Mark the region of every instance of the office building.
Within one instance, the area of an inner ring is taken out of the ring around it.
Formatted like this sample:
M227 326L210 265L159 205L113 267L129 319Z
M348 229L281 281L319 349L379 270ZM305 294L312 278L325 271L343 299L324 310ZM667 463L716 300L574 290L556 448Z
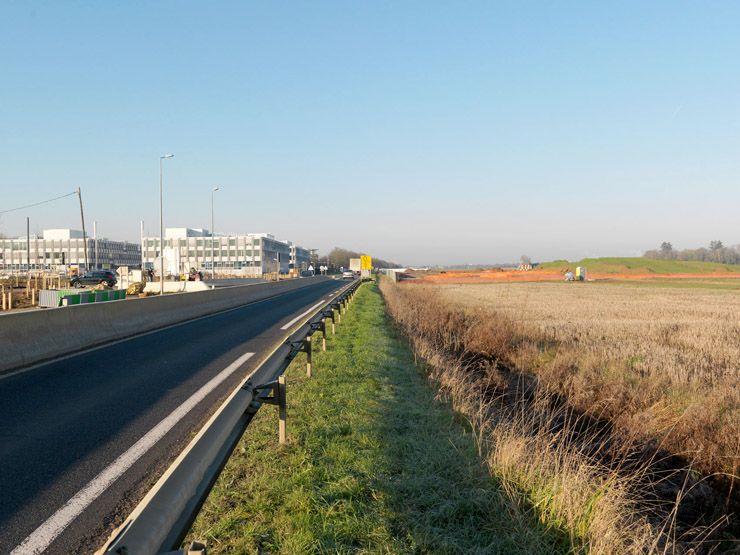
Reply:
M284 274L288 273L293 264L298 264L298 270L305 262L308 251L287 241L276 240L273 235L265 233L257 233L238 235L218 235L211 237L208 230L193 228L166 228L164 244L165 274L187 273L190 269L201 270L210 273L212 259L216 274L251 276L259 276L277 271ZM142 238L142 258L144 266L159 270L160 241L158 237L147 236Z
M88 235L84 240L82 231L70 229L49 229L43 231L41 236L31 235L29 250L27 237L0 239L0 271L9 272L24 272L29 270L29 258L31 270L42 270L63 271L75 267L81 270L91 269L96 267L107 269L122 266L138 267L141 262L141 251L139 245L123 241L117 241L106 238L94 239ZM85 258L85 241L87 245L87 265Z

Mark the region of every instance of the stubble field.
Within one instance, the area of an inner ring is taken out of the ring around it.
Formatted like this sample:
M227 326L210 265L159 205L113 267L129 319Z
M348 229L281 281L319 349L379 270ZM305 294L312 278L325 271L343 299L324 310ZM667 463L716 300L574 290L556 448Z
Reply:
M444 298L464 308L493 312L505 316L520 325L522 340L511 356L517 368L534 372L550 386L565 394L572 404L588 411L609 417L625 429L662 440L665 446L694 460L706 471L734 471L740 446L740 294L724 291L628 285L576 283L530 283L524 284L449 285L438 287Z
M697 284L680 288L658 283L535 283L435 284L411 283L382 285L389 312L429 364L433 376L479 428L486 441L492 472L505 475L529 498L548 499L549 512L583 532L590 551L672 551L712 549L715 539L736 537L738 459L740 443L740 295L733 289L718 289ZM596 539L629 528L628 539L615 540L605 548L594 548ZM638 544L627 547L637 537L638 521L651 529ZM576 479L583 469L598 469L586 480ZM605 492L618 493L609 504L603 502ZM602 523L594 515L593 506L604 510Z

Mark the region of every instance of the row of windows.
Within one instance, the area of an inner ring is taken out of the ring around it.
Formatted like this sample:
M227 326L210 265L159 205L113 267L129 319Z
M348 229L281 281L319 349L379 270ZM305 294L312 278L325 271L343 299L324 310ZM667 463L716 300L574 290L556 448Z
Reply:
M260 250L252 251L220 250L214 249L213 252L209 249L205 249L199 251L191 250L187 251L182 249L179 253L181 257L209 257L212 255L216 257L224 256L252 258L253 257L260 257ZM159 256L159 251L155 250L147 250L143 253L145 258L149 258Z
M31 241L31 250L47 250L62 249L66 250L73 249L84 249L84 241L81 239L77 240L71 240L57 241L51 240L47 241L43 240ZM104 241L98 241L98 248L118 252L140 251L140 247L137 244L131 243ZM0 250L27 251L27 246L26 241L0 240ZM88 249L94 248L95 242L93 239L88 239Z
M246 262L238 261L228 262L214 261L214 266L217 268L242 269L243 268L260 268L261 266L259 262L255 262L247 261ZM204 261L201 267L207 270L211 269L210 261Z
M11 250L7 249L4 250L0 249L0 254L5 253L7 257L12 253L18 253L24 256L28 251L33 255L36 253L61 252L84 252L85 248L71 248L39 249L31 248L30 250L26 249L15 249ZM124 254L139 255L140 251L126 250L117 250L98 248L97 253L107 253ZM93 253L97 250L94 247L87 250Z
M170 247L177 246L181 247L196 246L206 246L210 247L212 243L216 246L237 246L237 239L217 238L192 239L165 239L164 242L165 247ZM250 246L259 247L260 243L259 239L238 240L238 246ZM144 246L152 248L159 246L159 238L144 239Z
M216 259L233 258L231 259L238 258L259 261L262 257L259 255L242 256L234 253L230 254L226 251L219 253L219 251L215 251L212 257ZM191 252L190 254L184 255L186 254L181 255L181 259L187 260L190 259L196 260L200 259L205 260L210 260L211 256L210 252L200 253ZM146 251L144 258L150 261L158 257L159 253L156 251Z
M32 251L29 257L25 253L21 253L17 255L8 255L0 252L0 262L4 261L9 263L13 263L17 261L24 262L29 258L32 262L37 262L40 260L53 261L68 263L72 261L85 261L84 253L80 252L57 252L51 253L49 252L37 254ZM102 261L108 261L116 263L136 264L140 264L140 256L136 254L121 255L105 254L100 253L97 258ZM88 253L88 260L92 261L96 258L94 253Z

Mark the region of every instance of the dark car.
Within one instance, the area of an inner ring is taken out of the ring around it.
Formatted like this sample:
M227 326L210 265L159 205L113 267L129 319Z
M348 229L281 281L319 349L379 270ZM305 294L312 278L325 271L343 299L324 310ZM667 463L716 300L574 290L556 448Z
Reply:
M70 281L70 285L76 288L80 288L89 285L97 285L101 283L104 283L110 287L113 287L117 282L116 274L112 271L108 270L97 270L88 272L80 276L73 277Z

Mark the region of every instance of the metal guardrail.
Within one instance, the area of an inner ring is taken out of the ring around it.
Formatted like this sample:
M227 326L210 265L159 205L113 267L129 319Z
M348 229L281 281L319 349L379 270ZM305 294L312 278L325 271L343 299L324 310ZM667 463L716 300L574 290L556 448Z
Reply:
M331 319L331 333L335 329L361 282L357 279L343 289L294 332L267 357L226 400L107 542L97 553L123 555L151 555L165 553L205 553L205 546L195 543L188 549L180 552L179 548L212 487L251 420L263 403L279 404L279 434L281 443L285 441L285 383L282 374L300 352L307 353L307 375L312 374L311 337L316 331L322 331L322 349L326 350L327 320Z

